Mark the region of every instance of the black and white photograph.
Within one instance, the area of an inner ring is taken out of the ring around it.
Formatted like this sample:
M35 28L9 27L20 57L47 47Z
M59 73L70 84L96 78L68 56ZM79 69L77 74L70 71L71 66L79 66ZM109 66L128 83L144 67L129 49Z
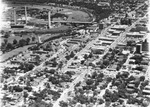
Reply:
M0 0L0 107L150 107L150 0Z

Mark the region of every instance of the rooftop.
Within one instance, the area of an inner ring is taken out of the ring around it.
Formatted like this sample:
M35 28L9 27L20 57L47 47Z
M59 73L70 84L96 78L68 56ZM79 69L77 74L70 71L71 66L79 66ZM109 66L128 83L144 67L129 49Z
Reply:
M142 34L139 32L130 32L126 34L129 35L139 35L144 36L144 34Z
M128 27L128 25L115 25L111 28L114 29L124 29Z
M99 40L103 40L110 41L115 41L111 38L107 37L99 37Z

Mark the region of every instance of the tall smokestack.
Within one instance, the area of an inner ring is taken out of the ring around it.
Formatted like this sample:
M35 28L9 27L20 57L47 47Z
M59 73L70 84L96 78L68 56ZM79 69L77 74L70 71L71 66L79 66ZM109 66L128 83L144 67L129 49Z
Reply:
M16 12L15 8L13 8L14 12L14 22L16 26Z
M27 10L25 5L25 24L27 24Z
M50 29L51 27L51 11L49 11L48 14L48 25Z

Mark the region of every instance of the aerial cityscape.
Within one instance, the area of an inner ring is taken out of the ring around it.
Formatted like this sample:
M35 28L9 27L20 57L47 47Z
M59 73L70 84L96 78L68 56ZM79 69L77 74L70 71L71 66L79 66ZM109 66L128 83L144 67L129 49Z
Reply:
M0 38L0 88L0 107L150 107L150 32L148 26L150 17L149 16L149 0L1 0L4 5L1 19Z

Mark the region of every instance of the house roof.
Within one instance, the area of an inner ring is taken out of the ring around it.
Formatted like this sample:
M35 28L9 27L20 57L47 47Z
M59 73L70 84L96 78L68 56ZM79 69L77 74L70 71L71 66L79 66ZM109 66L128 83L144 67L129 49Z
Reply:
M94 46L90 49L95 50L103 50L107 47L103 46Z

